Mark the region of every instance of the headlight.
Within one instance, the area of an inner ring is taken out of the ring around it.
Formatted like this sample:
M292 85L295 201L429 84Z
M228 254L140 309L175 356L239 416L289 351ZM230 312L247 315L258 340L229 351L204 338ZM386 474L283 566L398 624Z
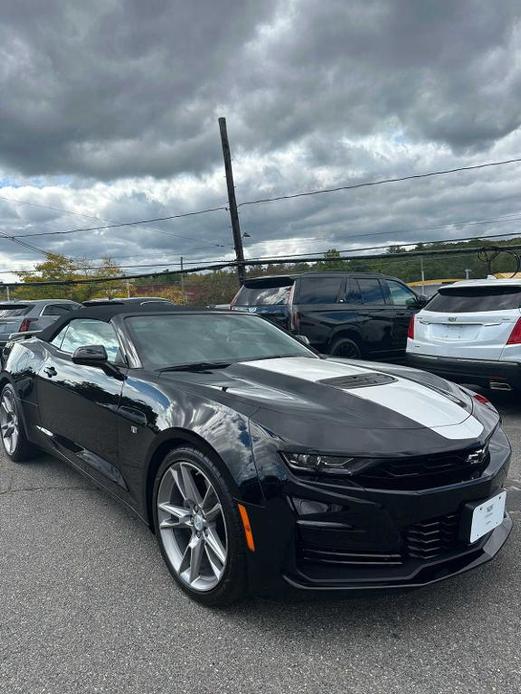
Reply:
M291 469L298 472L318 473L352 475L374 465L375 460L368 458L357 458L346 456L334 456L315 454L294 453L282 452L281 455Z

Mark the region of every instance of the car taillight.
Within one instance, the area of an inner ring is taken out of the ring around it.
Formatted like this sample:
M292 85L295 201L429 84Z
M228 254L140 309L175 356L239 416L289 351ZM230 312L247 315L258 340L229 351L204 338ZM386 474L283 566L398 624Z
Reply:
M415 321L415 317L413 314L410 319L408 329L407 337L410 339L414 339Z
M491 403L489 399L480 393L473 393L473 398L480 403L484 405L491 405Z
M19 332L25 332L29 330L32 321L28 318L24 318L21 323L20 327L19 328Z
M506 344L508 345L517 344L521 344L521 318L517 320L517 321L510 335Z

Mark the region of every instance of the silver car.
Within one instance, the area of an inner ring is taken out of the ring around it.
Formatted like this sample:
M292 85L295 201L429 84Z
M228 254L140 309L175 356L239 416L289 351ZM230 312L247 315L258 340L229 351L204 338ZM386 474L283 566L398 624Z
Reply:
M41 300L18 300L0 303L0 347L4 346L9 339L11 335L19 333L33 333L38 332L50 325L61 316L82 307L80 304L71 300L61 299L43 299Z

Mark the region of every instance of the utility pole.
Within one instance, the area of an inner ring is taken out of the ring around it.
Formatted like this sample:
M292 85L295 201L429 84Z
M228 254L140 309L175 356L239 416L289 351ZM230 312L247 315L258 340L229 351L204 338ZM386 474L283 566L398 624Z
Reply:
M426 286L425 285L425 278L424 265L423 256L420 256L420 263L421 277L422 287Z
M224 162L226 176L230 215L237 265L237 274L240 286L244 283L245 275L244 255L240 225L236 201L230 150L225 117L220 117L218 120L219 124Z

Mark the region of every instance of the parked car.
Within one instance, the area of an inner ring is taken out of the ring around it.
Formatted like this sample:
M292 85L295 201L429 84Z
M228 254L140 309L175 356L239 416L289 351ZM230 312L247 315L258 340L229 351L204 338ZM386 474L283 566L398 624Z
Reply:
M422 368L459 382L476 384L498 390L521 389L521 279L507 280L486 279L482 280L461 281L442 288L426 307L411 320L407 348L408 363Z
M307 337L314 348L323 353L348 358L395 358L405 356L407 333L410 317L428 301L418 295L399 279L372 273L320 272L281 276L267 276L246 280L231 303L232 310L246 311L258 314L275 321L287 329Z
M432 375L398 366L320 357L292 336L260 317L224 311L193 311L170 306L114 304L81 309L30 340L10 343L0 386L0 430L5 452L15 462L29 459L31 443L63 458L127 505L155 531L161 552L175 581L193 598L207 605L226 604L250 592L270 593L287 588L335 592L419 587L467 571L491 559L505 542L513 524L505 511L505 482L511 451L497 412L485 398Z
M153 302L160 302L172 305L175 303L162 297L140 296L135 296L133 297L125 297L103 298L91 299L83 302L83 306L96 306L106 304L120 303L127 304L141 304Z
M32 333L37 332L49 326L62 316L81 307L79 303L64 299L44 299L29 301L21 300L0 303L0 347L4 347L11 335L19 333Z

